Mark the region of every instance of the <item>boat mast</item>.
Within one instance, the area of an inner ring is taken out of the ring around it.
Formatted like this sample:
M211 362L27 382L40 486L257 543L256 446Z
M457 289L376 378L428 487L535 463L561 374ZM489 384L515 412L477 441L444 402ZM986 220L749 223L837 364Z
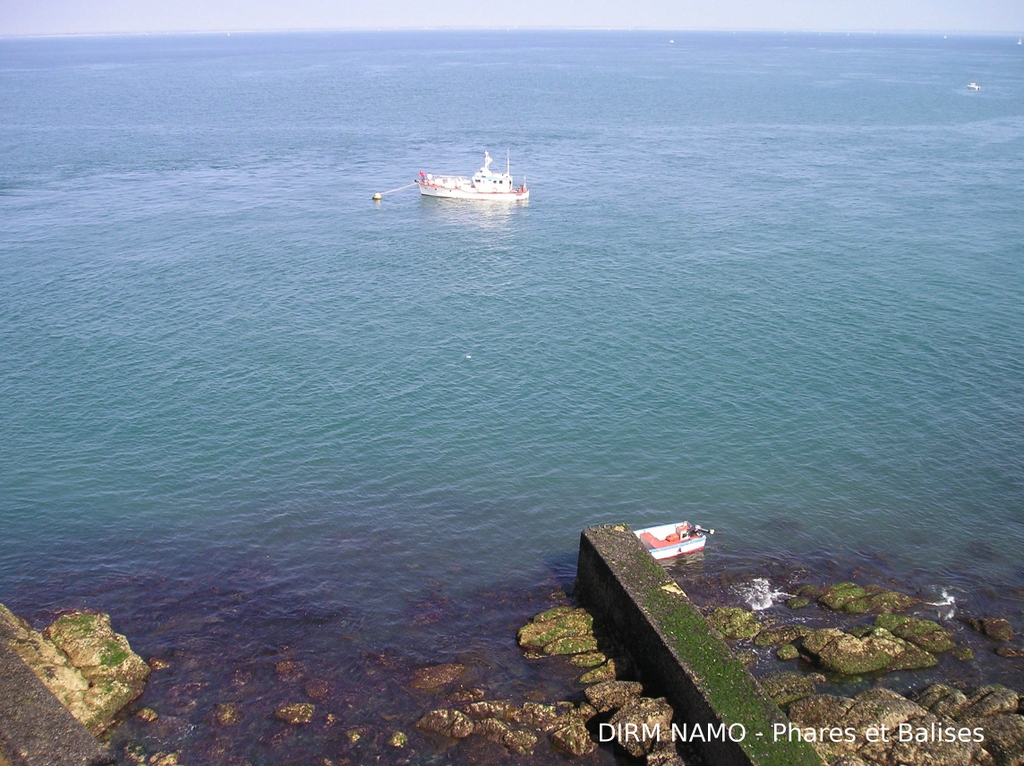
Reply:
M510 152L508 148L507 149L507 169L506 174L510 176Z

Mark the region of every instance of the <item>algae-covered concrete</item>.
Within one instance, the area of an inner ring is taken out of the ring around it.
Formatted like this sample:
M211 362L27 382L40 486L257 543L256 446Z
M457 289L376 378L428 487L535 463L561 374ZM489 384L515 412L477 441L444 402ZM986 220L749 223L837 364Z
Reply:
M712 737L709 741L689 740L715 766L822 766L823 762L810 744L775 736L775 724L787 724L787 719L723 642L712 631L706 619L645 549L626 525L591 526L582 532L576 585L583 603L620 637L643 672L645 686L665 696L675 709L677 727L717 727L724 725L727 735Z

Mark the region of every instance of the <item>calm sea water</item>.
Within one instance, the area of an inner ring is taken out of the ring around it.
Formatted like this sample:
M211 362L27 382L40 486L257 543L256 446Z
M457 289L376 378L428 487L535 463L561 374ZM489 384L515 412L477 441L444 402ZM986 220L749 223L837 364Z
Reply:
M827 560L973 600L999 597L1017 622L1024 599L1024 52L1013 39L630 33L432 33L0 40L0 600L39 624L69 605L104 608L145 652L259 658L304 651L337 670L386 646L407 665L468 650L480 634L503 640L544 588L571 583L580 528L599 522L657 523L686 517L718 529L705 559ZM472 173L486 149L528 178L530 204L505 207L425 200L409 189L371 203L371 194L408 184L418 171ZM456 605L483 593L516 615L505 620ZM359 650L338 648L339 635L358 635Z

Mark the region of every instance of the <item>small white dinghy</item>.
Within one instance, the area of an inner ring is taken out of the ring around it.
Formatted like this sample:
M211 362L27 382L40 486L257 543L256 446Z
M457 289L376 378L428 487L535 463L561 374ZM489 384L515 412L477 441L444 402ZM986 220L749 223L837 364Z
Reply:
M708 535L714 534L714 529L704 529L698 525L685 521L680 523L673 523L636 530L633 532L655 559L661 560L699 551L704 548Z

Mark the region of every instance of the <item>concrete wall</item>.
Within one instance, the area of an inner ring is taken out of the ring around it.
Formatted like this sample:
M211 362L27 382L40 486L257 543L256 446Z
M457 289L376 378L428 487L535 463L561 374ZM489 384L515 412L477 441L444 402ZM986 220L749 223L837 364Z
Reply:
M675 710L677 724L711 726L741 724L746 734L741 742L714 740L707 742L693 742L708 762L720 766L822 766L822 761L810 744L774 738L773 725L788 720L716 634L699 611L625 525L590 527L581 534L576 587L584 605L626 645L641 671L647 692L665 696ZM732 728L734 735L741 733L739 727Z
M0 766L100 766L114 761L111 755L69 712L4 640L0 638Z

